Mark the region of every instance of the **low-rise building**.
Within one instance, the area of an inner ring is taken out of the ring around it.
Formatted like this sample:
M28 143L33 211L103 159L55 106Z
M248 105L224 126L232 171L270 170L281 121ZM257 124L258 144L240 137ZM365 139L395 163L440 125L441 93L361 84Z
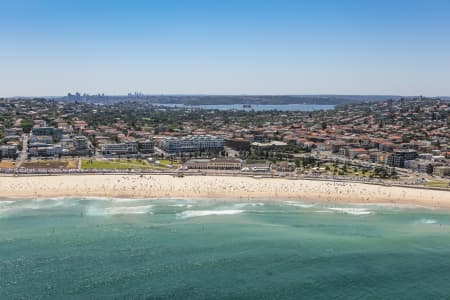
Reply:
M184 166L189 169L206 169L208 168L208 164L210 160L211 159L191 159L185 163Z
M364 155L368 154L368 151L366 149L362 148L350 148L348 152L348 157L351 159L353 159L362 155Z
M238 151L249 151L250 149L250 141L246 140L242 138L233 138L229 139L225 139L225 146L226 146Z
M5 129L5 132L6 136L15 136L13 135L20 136L22 133L23 135L23 129L19 127L11 127L13 128L9 128Z
M49 135L32 135L29 140L28 142L31 143L38 143L53 144L54 138L53 140L53 136Z
M436 166L438 167L434 167L433 171L433 175L439 176L442 177L446 176L450 176L450 166Z
M136 143L138 143L138 151L143 154L149 154L154 152L154 141L151 139L148 139L144 140L140 140Z
M295 164L290 162L285 161L281 161L276 163L275 167L278 172L293 172L295 169Z
M406 168L408 168L416 172L425 173L430 173L430 172L433 168L432 164L430 160L418 159L414 160L411 160L405 161L404 166Z
M89 141L86 136L76 136L72 139L73 145L73 149L72 149L67 153L73 155L84 156L91 155L92 151L90 146Z
M226 170L231 169L241 169L242 167L242 160L233 158L214 158L208 162L208 168L211 169Z
M17 156L17 146L15 145L1 145L0 148L0 154L1 158L6 158L15 159Z
M260 151L269 150L274 151L283 149L288 146L288 144L284 142L280 141L272 141L267 143L255 142L251 143L251 148L256 149L254 150Z
M126 141L122 143L108 143L103 146L102 153L107 156L131 155L136 155L138 152L138 146L137 142L132 142Z
M75 151L76 150L86 150L89 148L89 144L88 139L84 136L75 136L73 139L73 143Z
M192 159L186 162L184 166L189 169L206 169L225 170L229 170L233 169L240 170L243 164L241 160L233 158L214 158L212 159Z
M45 146L34 146L29 148L29 155L33 157L54 157L58 156L62 153L62 149L61 145L49 145Z
M59 129L52 127L34 127L32 130L32 136L52 136L54 142L56 142L60 140L62 135L62 131Z

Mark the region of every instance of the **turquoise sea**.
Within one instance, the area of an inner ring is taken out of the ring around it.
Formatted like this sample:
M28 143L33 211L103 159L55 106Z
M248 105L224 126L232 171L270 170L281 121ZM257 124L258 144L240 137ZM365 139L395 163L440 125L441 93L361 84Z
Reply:
M12 200L0 202L0 299L450 299L450 215L448 211L401 207L322 204L302 202L225 202L210 200L148 200L93 198L60 198L56 199Z

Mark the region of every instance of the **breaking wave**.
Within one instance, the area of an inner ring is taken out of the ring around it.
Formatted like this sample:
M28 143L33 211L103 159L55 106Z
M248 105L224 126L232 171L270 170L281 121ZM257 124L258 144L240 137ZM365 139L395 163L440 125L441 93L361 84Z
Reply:
M373 213L372 211L365 209L367 208L362 208L344 207L343 208L337 207L330 207L332 208L327 208L334 211L335 211L344 213L352 215L369 215Z
M307 204L299 202L291 201L285 201L286 204L290 206L305 208L310 208L315 206L312 204Z
M237 208L251 207L255 207L264 206L265 204L261 202L257 202L253 203L238 203L233 206Z
M8 200L3 200L1 201L0 202L0 206L3 206L16 203L16 201Z
M422 219L418 221L418 223L423 224L436 224L437 222L437 220L433 219L428 219L424 218L426 219Z
M190 208L194 206L190 204L171 204L169 206L173 207L177 207Z
M178 217L183 218L189 218L200 217L218 215L235 215L244 212L244 210L187 210L177 214Z
M150 214L152 209L153 205L145 205L141 206L121 206L103 207L91 206L87 207L86 211L86 215L93 216L110 216L119 215L146 214Z

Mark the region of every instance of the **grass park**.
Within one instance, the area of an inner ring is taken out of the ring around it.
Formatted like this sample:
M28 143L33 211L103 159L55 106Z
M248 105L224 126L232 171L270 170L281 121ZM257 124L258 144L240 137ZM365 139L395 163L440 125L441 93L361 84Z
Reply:
M36 160L24 161L21 166L21 168L36 169L76 169L78 166L78 160L76 159L73 159L69 160Z
M120 170L137 169L163 170L171 168L175 168L179 166L178 163L167 160L159 160L158 163L150 163L144 160L132 159L116 159L106 160L108 159L100 160L95 160L83 159L81 163L81 169L116 169Z
M425 186L432 187L449 188L450 186L449 182L448 181L440 180L429 180L424 183Z

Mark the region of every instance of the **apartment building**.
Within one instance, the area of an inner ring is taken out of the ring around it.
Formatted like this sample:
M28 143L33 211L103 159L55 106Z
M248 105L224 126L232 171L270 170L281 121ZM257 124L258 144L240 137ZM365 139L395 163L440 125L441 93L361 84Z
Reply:
M138 146L138 151L143 154L149 154L154 152L154 141L151 139L148 139L144 140L140 140L137 142Z
M32 136L51 136L53 139L53 141L58 141L61 139L62 135L62 134L61 130L53 127L34 127L32 130Z
M15 159L17 156L17 146L15 145L1 145L0 148L0 154L1 158L8 158Z
M387 160L387 164L391 166L398 167L402 168L405 167L405 161L414 160L418 157L417 151L412 149L396 149L393 154L390 155Z
M169 137L162 139L160 143L160 147L165 151L169 153L174 153L197 152L218 152L224 150L224 141L223 137L217 137L209 135L200 135L196 136L188 136L180 138L173 137Z
M138 153L138 143L136 142L132 142L126 141L122 143L108 143L103 146L102 153L107 156L130 155L134 155Z

